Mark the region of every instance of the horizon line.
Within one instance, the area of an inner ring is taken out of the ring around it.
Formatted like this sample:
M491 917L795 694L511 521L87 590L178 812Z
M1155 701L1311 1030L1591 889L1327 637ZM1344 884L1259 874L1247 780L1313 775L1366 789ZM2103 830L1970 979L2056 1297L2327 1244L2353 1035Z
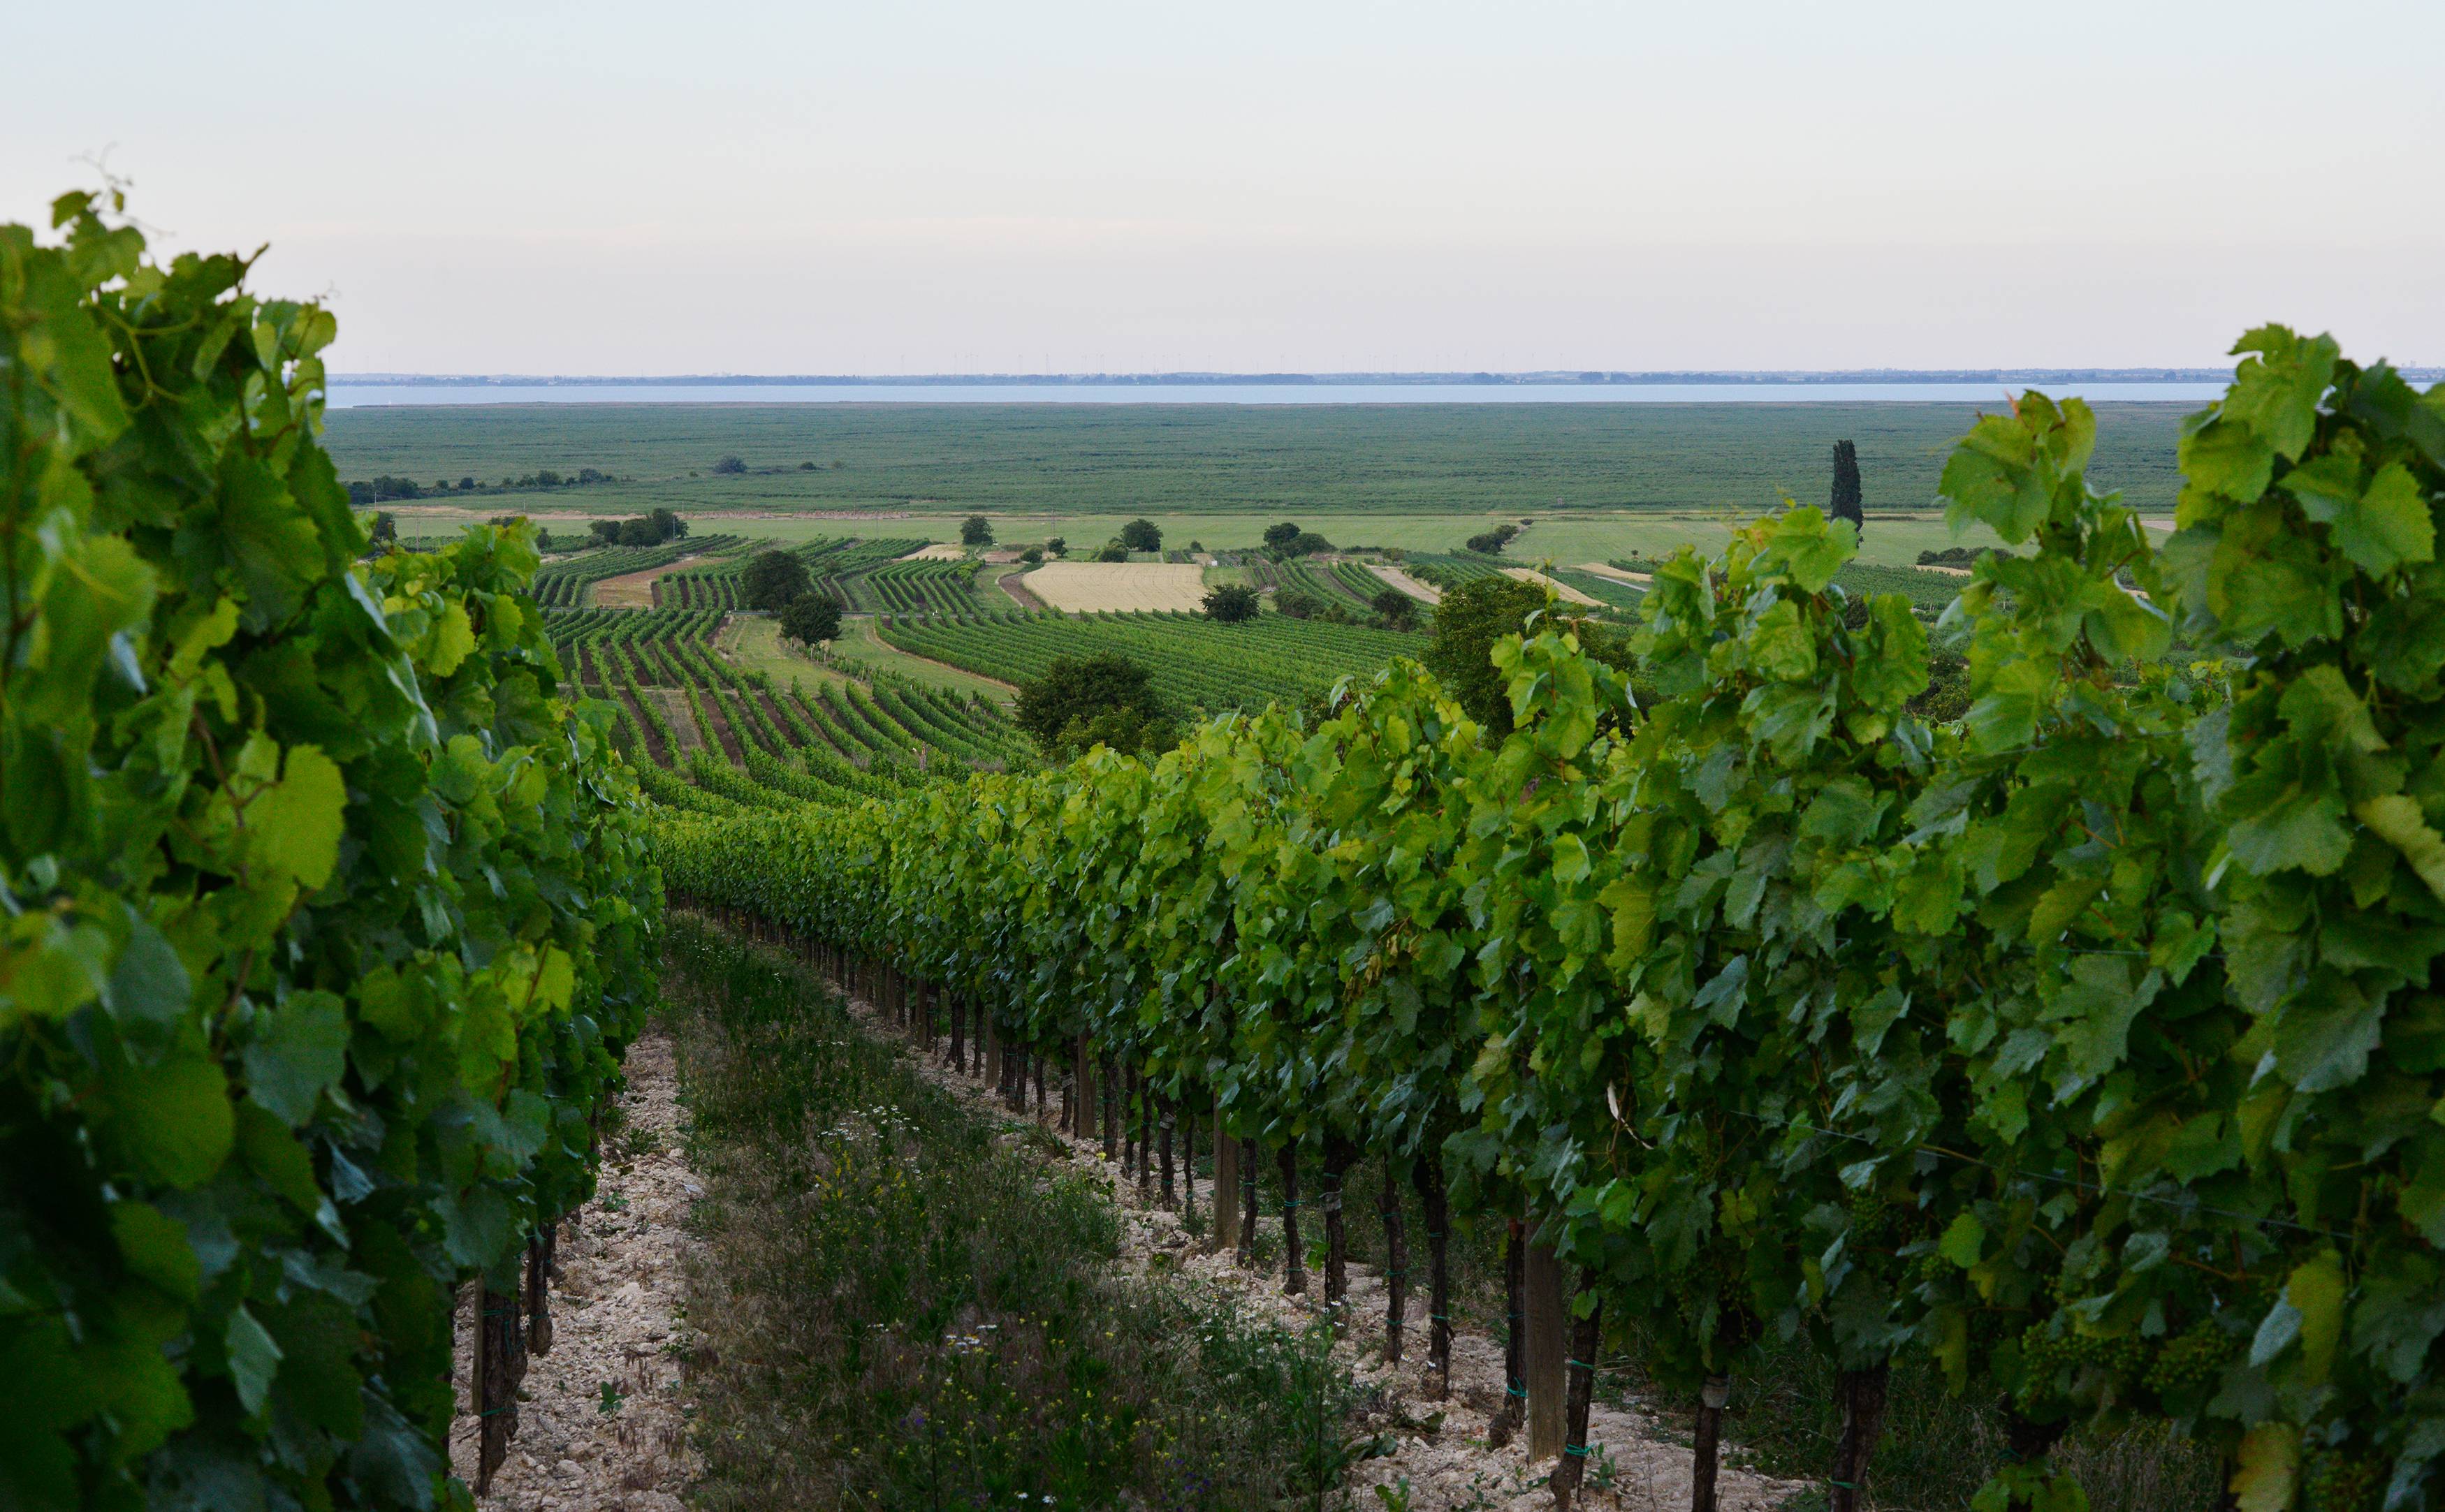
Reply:
M1568 368L1503 371L1423 370L1319 372L1187 370L1128 372L855 374L771 374L706 373L632 376L578 374L364 372L328 374L327 383L355 386L577 386L709 385L902 386L1205 384L1286 385L1366 383L1428 385L1544 384L1752 384L1984 383L2229 383L2232 368L2174 365L2099 367L2006 366L1979 368L1740 369L1621 370ZM2445 380L2445 368L2407 364L2395 369L2407 380Z

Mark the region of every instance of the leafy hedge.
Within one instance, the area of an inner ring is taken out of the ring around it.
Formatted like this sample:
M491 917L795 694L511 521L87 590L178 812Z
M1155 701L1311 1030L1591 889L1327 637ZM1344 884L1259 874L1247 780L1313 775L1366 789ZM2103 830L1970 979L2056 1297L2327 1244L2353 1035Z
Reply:
M476 528L446 551L357 561L367 543L318 439L328 312L244 293L242 259L183 255L164 267L86 195L55 205L53 247L24 226L0 226L0 384L5 384L5 621L0 621L0 1505L426 1507L457 1491L442 1478L455 1284L513 1264L527 1235L589 1188L589 1115L652 998L659 893L633 783L607 745L608 710L569 704L527 586L538 560L526 528Z

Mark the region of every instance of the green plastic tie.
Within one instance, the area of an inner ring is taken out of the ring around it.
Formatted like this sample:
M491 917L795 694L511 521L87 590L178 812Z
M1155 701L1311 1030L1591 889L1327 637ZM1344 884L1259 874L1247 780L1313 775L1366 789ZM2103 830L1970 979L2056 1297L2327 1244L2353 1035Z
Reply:
M1834 1487L1856 1491L1859 1489L1857 1484L1838 1480L1829 1480L1828 1484Z
M1528 1393L1522 1389L1507 1386L1506 1390L1510 1395L1525 1400Z
M1590 1446L1582 1444L1575 1446L1566 1444L1563 1452L1568 1455L1578 1456L1585 1456L1589 1451Z
M1576 1367L1593 1372L1596 1368L1587 1362L1583 1362L1573 1359L1566 1359L1566 1366Z

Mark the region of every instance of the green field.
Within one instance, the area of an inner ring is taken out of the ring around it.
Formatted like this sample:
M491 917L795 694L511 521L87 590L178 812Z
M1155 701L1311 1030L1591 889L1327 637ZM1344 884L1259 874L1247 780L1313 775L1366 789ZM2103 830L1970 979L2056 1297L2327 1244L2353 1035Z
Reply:
M1832 403L1283 405L571 404L364 407L328 412L327 442L344 478L401 476L426 482L591 468L634 480L501 498L532 508L615 513L659 505L698 513L908 512L918 515L1174 516L1544 515L1562 511L1765 511L1781 488L1810 503L1827 496L1835 439L1857 442L1869 512L1922 510L1930 503L1948 445L1975 419L1970 404ZM2091 476L2154 513L2172 513L2180 403L2100 403L2101 442ZM727 454L745 461L746 475L716 477L710 467Z
M1418 655L1425 646L1425 637L1268 614L1240 625L1222 625L1199 616L1155 613L1032 614L1017 612L870 621L874 633L907 652L1013 683L1041 677L1055 657L1119 653L1148 667L1161 699L1176 709L1257 710L1271 702L1294 704L1325 689L1342 676L1372 671L1396 655Z

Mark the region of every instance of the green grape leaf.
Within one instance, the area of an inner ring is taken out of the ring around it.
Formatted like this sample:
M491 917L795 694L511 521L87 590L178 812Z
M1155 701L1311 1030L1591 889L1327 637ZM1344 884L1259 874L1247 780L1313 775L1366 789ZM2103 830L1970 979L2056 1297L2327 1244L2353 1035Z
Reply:
M2284 1297L2300 1315L2299 1332L2310 1381L2323 1384L2329 1376L2342 1330L2347 1284L2340 1256L2330 1248L2324 1249L2291 1272Z
M2252 1427L2245 1436L2236 1456L2237 1465L2227 1488L2234 1495L2237 1512L2286 1512L2293 1505L2299 1451L2298 1428L2287 1423L2268 1422Z
M2427 825L2423 809L2418 801L2402 793L2373 797L2356 805L2351 812L2372 831L2397 849L2436 896L2445 901L2445 836Z
M344 1003L330 992L315 991L296 994L271 1010L257 1037L243 1053L250 1098L293 1129L311 1118L322 1093L337 1086L345 1066L349 1032Z
M1749 640L1749 650L1754 664L1767 676L1788 682L1800 682L1812 677L1818 664L1814 639L1796 604L1786 599L1775 603L1761 618Z
M2367 1057L2380 1044L2383 1001L2370 998L2349 980L2326 973L2292 999L2274 1028L2274 1049L2277 1070L2295 1090L2310 1092L2333 1091L2359 1081L2366 1073Z
M2254 501L2267 492L2272 476L2274 450L2266 439L2249 426L2229 421L2215 421L2184 435L2177 452L2178 466L2190 485L2182 492L2185 504L2182 524L2194 523L2188 503L2198 490L2239 502Z
M280 1347L242 1302L233 1312L226 1326L224 1337L228 1365L240 1403L250 1415L260 1411L267 1401L282 1357Z
M113 1234L128 1270L181 1301L192 1302L197 1297L201 1276L200 1264L185 1226L147 1204L123 1200L112 1205L110 1215Z
M174 1186L194 1188L211 1178L230 1153L233 1141L233 1117L225 1076L217 1064L203 1058L180 1058L151 1066L129 1066L110 1078L111 1126L132 1162L145 1174Z
M2259 353L2240 364L2221 408L2223 415L2245 422L2281 457L2295 459L2308 446L2314 435L2319 405L2331 383L2341 349L2330 336L2303 339L2284 327L2271 325L2249 332L2230 349L2232 354Z
M1957 1214L1939 1240L1938 1252L1945 1260L1965 1270L1977 1266L1982 1254L1988 1231L1975 1214L1965 1209Z
M258 793L248 806L246 817L250 832L249 860L271 867L309 889L322 887L335 866L346 801L345 784L338 766L313 745L298 745L288 750L282 780Z
M1843 563L1856 554L1857 547L1856 529L1848 519L1831 520L1812 505L1787 510L1770 519L1765 539L1766 551L1758 561L1762 571L1778 568L1804 591L1811 594L1822 593Z
M177 1021L189 1008L193 986L190 976L171 943L152 923L128 907L129 937L111 971L105 1003L125 1031L141 1025L159 1031Z
M2250 872L2264 876L2293 866L2319 876L2331 874L2350 852L2352 839L2344 821L2346 811L2330 771L2303 774L2297 754L2286 747L2270 752L2267 766L2235 783L2222 807L2239 815L2227 831L2227 843L2235 860Z

